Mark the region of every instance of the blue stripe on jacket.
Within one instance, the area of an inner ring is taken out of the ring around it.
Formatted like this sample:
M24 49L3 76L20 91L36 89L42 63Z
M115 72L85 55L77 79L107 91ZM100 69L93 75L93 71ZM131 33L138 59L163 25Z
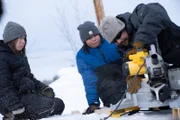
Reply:
M97 102L100 104L99 98L96 89L97 77L94 71L96 68L110 62L120 59L120 56L116 49L116 45L114 44L110 44L105 40L102 38L101 40L102 42L100 47L96 48L89 48L89 53L83 52L85 51L81 48L78 52L76 56L76 60L77 64L78 72L81 74L85 88L86 96L88 104L90 105L95 102ZM104 58L103 58L102 53L104 56ZM105 61L104 59L105 58Z

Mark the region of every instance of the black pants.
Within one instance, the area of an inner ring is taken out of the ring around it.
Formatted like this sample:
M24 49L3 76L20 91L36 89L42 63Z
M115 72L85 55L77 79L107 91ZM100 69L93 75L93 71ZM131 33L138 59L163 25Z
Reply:
M62 100L58 98L50 98L48 97L35 94L31 94L23 96L22 95L21 102L24 104L25 108L25 112L23 114L15 115L15 120L18 119L16 120L25 119L29 119L34 120L43 118L54 115L61 115L65 107L65 106ZM6 108L0 108L1 110Z
M109 79L110 80L106 80L100 81L98 82L97 87L98 94L104 105L105 106L110 107L110 104L116 104L122 97L127 87L126 82L121 81L117 80L113 80Z
M125 90L126 90L127 86L124 75L122 75L122 67L121 69L122 62L120 59L119 61L115 61L111 63L103 65L103 66L98 67L95 71L98 78L97 86L97 90L98 94L104 105L109 107L110 105L111 104L115 104L120 100L123 95Z

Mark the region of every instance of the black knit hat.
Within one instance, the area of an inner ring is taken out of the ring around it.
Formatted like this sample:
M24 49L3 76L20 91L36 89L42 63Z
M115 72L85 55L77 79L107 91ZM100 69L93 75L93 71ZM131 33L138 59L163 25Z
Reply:
M24 36L26 37L27 35L26 36L26 32L24 28L24 27L17 23L13 22L8 22L6 26L5 27L3 35L3 39L5 43L9 42L17 38Z
M83 43L92 36L95 35L100 34L99 30L98 29L94 24L93 22L87 21L83 23L84 24L79 25L77 29L79 30L79 34L81 39Z

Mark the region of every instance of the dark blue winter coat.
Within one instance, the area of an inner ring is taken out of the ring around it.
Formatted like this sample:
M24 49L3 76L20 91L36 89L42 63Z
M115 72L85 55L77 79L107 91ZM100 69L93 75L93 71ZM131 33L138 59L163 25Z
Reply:
M114 61L120 59L120 56L116 49L116 45L114 44L110 44L105 40L102 37L101 42L102 42L100 46L97 48L89 48L89 53L85 52L83 48L80 49L77 54L76 59L78 71L81 74L85 88L86 96L89 105L90 105L95 102L98 102L100 105L99 97L97 93L96 87L97 81L97 77L95 73L95 69L98 67Z

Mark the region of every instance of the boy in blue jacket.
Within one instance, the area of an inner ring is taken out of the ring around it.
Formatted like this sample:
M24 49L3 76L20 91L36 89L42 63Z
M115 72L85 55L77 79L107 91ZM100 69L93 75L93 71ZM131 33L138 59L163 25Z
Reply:
M100 105L99 96L102 101L105 107L106 106L110 106L110 104L114 104L118 102L120 99L123 93L126 88L126 84L125 80L122 79L121 68L121 58L119 54L116 49L116 45L114 44L110 44L105 40L102 37L98 29L94 24L93 22L87 21L82 24L78 26L79 34L83 44L82 48L78 51L76 58L77 65L78 71L81 74L85 88L86 95L87 101L89 106L84 113L85 114L89 114L94 112L94 110L99 108Z

